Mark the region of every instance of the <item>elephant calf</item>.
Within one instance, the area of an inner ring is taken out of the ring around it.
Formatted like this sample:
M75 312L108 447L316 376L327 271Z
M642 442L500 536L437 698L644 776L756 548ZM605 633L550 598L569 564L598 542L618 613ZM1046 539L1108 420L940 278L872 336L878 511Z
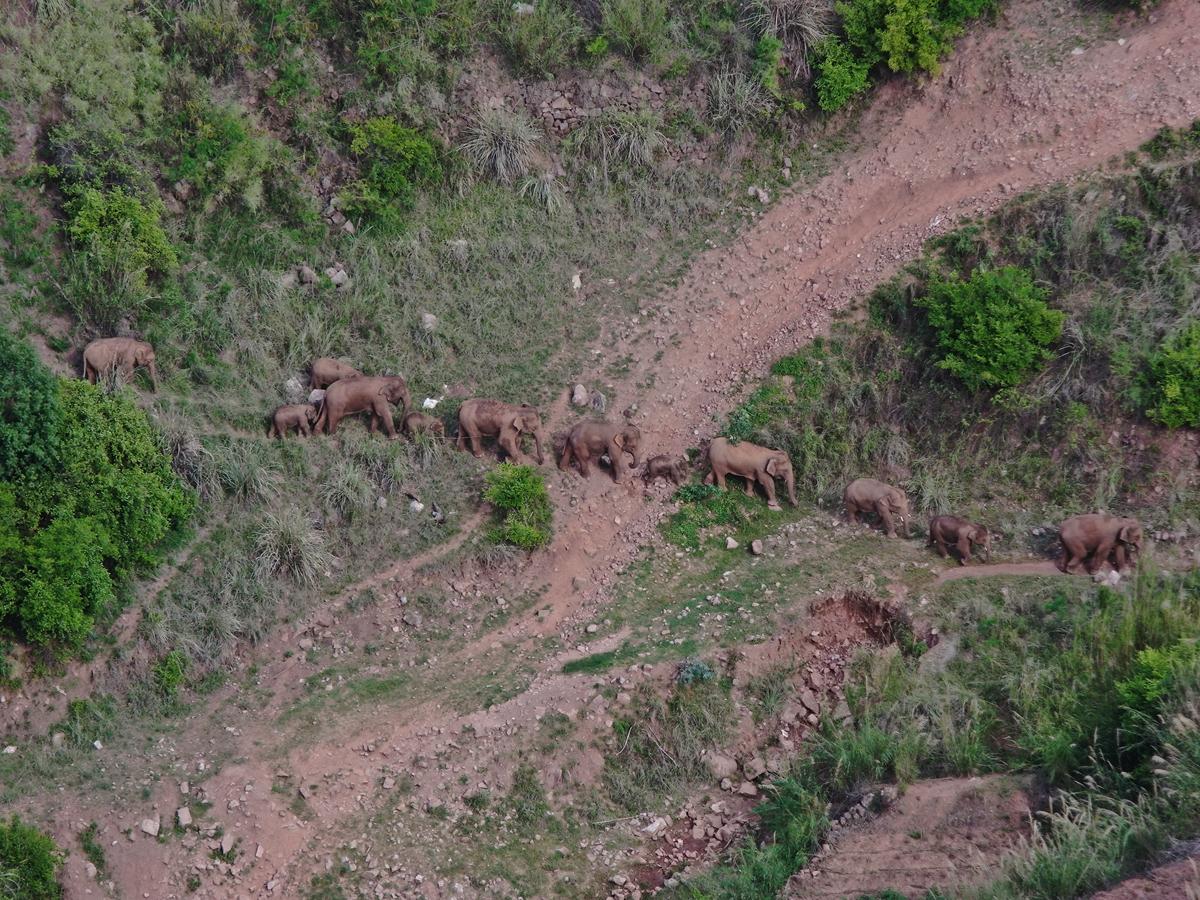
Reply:
M1093 574L1112 556L1113 568L1119 572L1128 565L1132 565L1134 556L1140 554L1143 544L1143 533L1139 522L1135 518L1114 516L1106 514L1087 514L1069 518L1062 523L1059 532L1064 555L1058 565L1062 572L1074 572L1088 557L1087 572Z
M904 525L906 538L911 534L909 509L907 497L902 490L874 479L860 478L850 483L844 491L843 500L847 516L851 524L858 524L864 514L874 513L878 514L883 530L888 537L896 537L895 524L897 520Z
M95 384L98 379L114 371L120 372L127 381L136 368L147 368L150 377L152 388L157 391L157 376L155 352L149 343L126 337L114 337L95 340L88 344L83 353L83 376L91 383Z
M733 445L724 437L713 438L709 446L707 457L711 469L704 479L705 484L715 484L723 490L726 486L726 478L729 474L745 479L745 494L753 497L755 482L762 487L768 500L768 509L781 510L776 497L775 478L780 477L784 480L789 501L793 507L797 505L793 468L789 458L785 452L756 445L744 440Z
M401 430L410 439L415 437L419 434L431 434L441 437L445 437L445 426L439 419L421 412L410 412L404 417Z
M332 358L326 357L320 357L313 361L310 368L310 389L323 389L339 380L347 378L360 377L362 373L350 366Z
M929 523L929 533L927 546L935 546L943 558L949 556L948 546L957 548L959 565L965 565L969 562L972 545L982 548L985 557L990 560L991 535L987 528L960 517L949 515L940 515L932 518Z
M307 437L311 435L313 426L317 420L319 413L318 407L313 404L291 404L278 407L271 416L271 424L268 431L268 437L275 438L285 438L289 430L293 429L303 436Z
M666 478L677 486L683 484L687 479L688 464L686 459L673 457L666 455L657 455L647 460L642 479L648 484L661 477Z

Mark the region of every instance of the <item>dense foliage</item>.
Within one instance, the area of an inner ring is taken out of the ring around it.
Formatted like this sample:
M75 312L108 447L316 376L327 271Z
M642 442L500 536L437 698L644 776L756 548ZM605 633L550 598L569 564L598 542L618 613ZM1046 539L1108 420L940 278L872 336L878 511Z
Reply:
M8 481L45 471L55 460L56 441L61 415L57 393L57 384L52 374L40 363L32 346L0 330L0 460L0 481Z
M954 278L933 280L916 303L925 310L940 351L939 366L955 375L971 390L1010 387L1019 383L1036 365L1049 357L1048 347L1060 336L1064 316L1062 312L1050 309L1046 303L1047 292L1034 284L1028 272L1017 267L1008 266L993 270L977 269L967 281Z
M1200 427L1200 321L1193 321L1167 340L1149 359L1149 377L1150 385L1147 414L1153 420L1169 427Z
M51 652L78 648L90 633L95 615L112 603L118 583L133 574L147 569L158 559L154 547L191 514L195 497L179 482L148 419L127 394L106 394L101 388L76 380L62 380L56 384L53 464L10 473L0 490L0 620L16 629L24 639ZM29 431L36 423L17 421L16 427ZM40 363L30 369L50 377Z
M63 855L51 838L33 827L24 823L15 815L6 823L0 821L0 897L24 900L56 900L62 896L62 889L58 882L58 873L62 864Z
M531 551L548 543L551 537L552 509L543 477L534 467L503 463L486 474L487 487L483 497L502 513L503 521L494 531L495 539Z

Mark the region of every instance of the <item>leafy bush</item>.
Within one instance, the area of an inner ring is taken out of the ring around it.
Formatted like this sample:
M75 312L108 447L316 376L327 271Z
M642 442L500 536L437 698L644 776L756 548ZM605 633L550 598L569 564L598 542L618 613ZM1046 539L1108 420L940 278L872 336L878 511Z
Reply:
M172 650L155 663L153 671L154 685L167 701L174 701L177 697L180 689L183 685L186 677L186 658L179 650Z
M462 147L464 153L476 171L508 185L528 173L539 138L538 131L524 114L501 108L485 110L476 118Z
M1047 292L1034 284L1027 270L1010 266L992 270L976 270L966 282L955 277L930 283L926 294L916 300L917 305L925 309L929 324L935 333L941 356L938 366L954 374L971 390L1008 387L1018 384L1035 366L1049 357L1047 349L1061 334L1065 315L1046 306Z
M0 397L4 398L3 411L0 415L0 482L16 480L46 470L56 459L57 434L61 416L57 383L53 376L40 361L31 345L0 329Z
M163 276L172 272L178 264L177 256L160 223L163 207L156 197L146 203L121 188L103 191L92 187L85 187L67 205L68 218L67 233L96 270L115 282L126 282L136 291L145 292L149 275Z
M1200 321L1192 321L1165 342L1151 357L1148 364L1149 376L1148 402L1146 413L1149 418L1168 427L1200 427Z
M688 658L677 665L675 675L675 682L679 685L689 685L696 683L711 681L716 677L716 673L708 663L698 658Z
M665 0L603 0L601 7L601 28L613 47L624 55L637 62L655 62L663 55L669 42L668 25L668 8Z
M511 12L501 32L501 41L516 66L523 71L544 77L562 69L570 62L585 33L582 21L574 9L558 0L537 0L531 13Z
M809 72L809 57L814 48L829 36L832 22L832 6L829 0L751 0L746 9L747 23L755 33L774 38L781 42L785 58L789 66L797 76L807 76Z
M860 59L837 37L829 37L816 46L815 53L817 59L815 85L818 103L822 110L832 112L844 107L852 98L870 89L869 73L870 65Z
M62 889L58 881L58 874L63 862L63 855L51 838L32 826L25 824L14 814L7 824L0 822L0 896L23 900L56 900L62 896Z
M534 467L503 463L485 475L487 486L483 497L503 513L503 522L492 532L495 540L512 544L524 550L533 550L549 543L551 535L552 510L543 477Z
M63 380L58 383L58 404L62 413L57 429L58 454L54 465L40 473L27 472L9 484L0 483L0 619L15 623L26 640L52 651L78 647L89 634L96 612L114 600L114 581L150 567L157 559L154 548L173 529L191 514L195 500L176 477L144 413L124 394L107 394L99 387L77 380Z
M350 149L359 163L362 177L343 192L347 211L358 213L393 227L401 222L401 214L414 206L419 189L436 183L443 175L437 150L430 140L416 131L401 125L393 117L376 117L348 127L351 136Z

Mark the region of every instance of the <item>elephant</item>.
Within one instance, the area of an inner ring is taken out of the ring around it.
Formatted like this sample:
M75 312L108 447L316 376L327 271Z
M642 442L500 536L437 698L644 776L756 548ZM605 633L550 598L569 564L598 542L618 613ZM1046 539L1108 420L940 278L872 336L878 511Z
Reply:
M775 478L783 477L789 501L793 507L797 505L793 468L788 455L782 451L764 447L745 441L734 443L723 437L713 438L708 449L708 459L710 470L704 480L705 484L715 484L725 490L725 478L731 474L745 479L745 494L753 497L755 481L762 486L767 498L769 509L780 511L781 507L776 498Z
M445 426L439 419L421 412L413 411L404 416L401 430L408 438L413 438L422 433L433 434L441 437L445 437Z
M332 358L326 357L320 357L313 361L310 368L310 389L324 389L336 381L347 378L359 377L363 374L352 367Z
M147 368L153 389L157 390L156 356L153 348L149 343L128 337L99 338L88 344L83 353L83 376L94 385L100 377L114 371L119 371L127 380L136 368Z
M543 448L546 439L538 410L529 404L516 405L497 400L476 398L465 401L460 407L458 414L459 427L456 447L460 450L466 449L469 440L471 451L476 458L482 457L481 437L485 436L496 437L500 448L509 459L519 461L525 458L521 448L522 436L528 434L533 440L537 465L544 463Z
M677 486L683 484L687 479L688 462L683 458L672 457L667 455L658 455L647 460L645 469L643 473L643 480L648 484L660 477L667 478Z
M991 535L988 529L961 517L949 515L939 515L930 519L929 524L928 546L935 546L943 559L949 555L947 545L957 547L960 565L966 565L970 559L970 552L973 546L982 548L985 557L990 560L991 544Z
M391 440L397 437L390 406L398 403L402 419L410 403L410 396L405 380L398 376L362 376L336 381L327 388L316 424L317 431L325 430L330 435L334 434L342 417L366 411L370 414L370 432L374 432L378 423L382 421L386 433Z
M1060 527L1060 537L1063 549L1063 556L1058 565L1064 573L1076 571L1078 567L1088 556L1092 558L1086 570L1091 574L1112 557L1114 569L1119 572L1128 565L1132 567L1134 554L1140 555L1143 545L1143 532L1140 523L1135 518L1114 516L1106 514L1087 514L1067 518Z
M271 416L271 423L268 433L269 437L285 438L289 430L295 429L301 435L307 437L312 433L312 426L317 420L320 411L316 405L310 403L285 405L278 407Z
M602 421L587 421L575 425L568 434L558 463L559 469L568 470L572 459L576 460L581 476L588 477L590 473L590 461L607 454L611 462L614 481L621 484L624 480L623 454L629 454L633 461L631 468L635 469L640 466L641 433L637 427L631 424L615 424Z
M843 500L849 521L853 524L859 523L861 514L872 512L878 513L885 534L889 537L897 537L893 517L903 523L906 537L911 536L911 523L907 497L902 490L874 479L860 478L846 486L843 496Z

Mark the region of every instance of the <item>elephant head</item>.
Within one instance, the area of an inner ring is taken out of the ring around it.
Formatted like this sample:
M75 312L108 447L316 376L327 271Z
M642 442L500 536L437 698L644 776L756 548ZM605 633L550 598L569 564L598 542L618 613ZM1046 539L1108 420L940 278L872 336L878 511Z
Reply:
M911 519L907 497L900 489L892 488L890 496L890 503L893 513L899 521L903 523L905 536L911 538Z
M312 403L306 405L305 415L306 419L310 425L315 424L319 416L320 412L319 405Z
M984 558L990 562L992 537L990 531L985 527L980 525L976 525L971 535L971 539L974 544L982 549Z
M768 458L765 465L766 474L774 478L783 478L785 483L789 501L793 507L798 506L795 490L795 482L793 468L788 455L783 452L774 452Z
M540 417L536 408L525 403L514 414L510 424L518 434L529 434L533 439L535 450L535 457L538 465L542 465L544 461L543 452L543 443L545 438Z
M406 383L402 377L394 376L386 379L382 392L383 396L393 405L402 404L407 407L409 399L409 394Z
M1117 539L1128 547L1130 552L1140 554L1143 544L1143 533L1141 525L1137 520L1130 518L1120 519L1120 527L1117 534Z
M156 358L155 352L150 344L143 342L135 346L134 355L134 361L135 365L145 367L148 371L153 389L157 391L157 381Z
M632 465L635 469L641 465L640 448L641 435L639 429L632 425L627 425L616 433L613 438L614 443L624 452L630 454L633 459ZM613 459L613 466L617 466L617 461Z

